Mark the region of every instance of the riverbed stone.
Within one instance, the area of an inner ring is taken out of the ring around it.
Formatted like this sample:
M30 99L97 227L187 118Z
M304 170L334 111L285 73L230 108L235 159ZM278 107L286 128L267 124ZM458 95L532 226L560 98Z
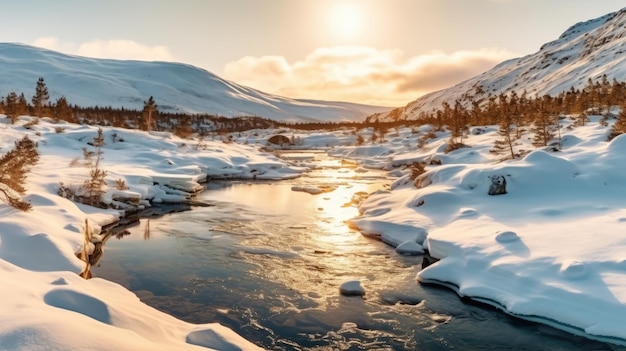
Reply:
M504 176L500 175L494 175L490 177L491 183L488 193L490 195L498 195L505 194L507 193L506 188L506 180Z
M365 290L361 285L360 281L355 280L353 281L348 281L343 283L340 287L340 292L342 295L351 296L361 296L365 295Z
M407 255L411 255L415 256L420 255L424 253L423 245L416 243L418 242L412 241L408 241L400 244L395 248L395 250L398 254Z

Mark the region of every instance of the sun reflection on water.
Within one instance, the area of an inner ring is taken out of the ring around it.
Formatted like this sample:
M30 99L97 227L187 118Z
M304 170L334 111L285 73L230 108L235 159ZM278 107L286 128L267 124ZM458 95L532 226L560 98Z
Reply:
M358 215L357 204L354 200L354 193L370 193L382 187L380 179L382 172L374 172L378 178L374 181L362 176L365 172L352 163L326 159L320 163L324 165L313 170L306 176L283 185L256 185L247 192L242 202L258 207L258 199L264 199L265 211L271 215L264 220L248 223L252 228L237 230L254 231L261 235L248 236L240 243L241 247L238 255L247 262L254 263L257 269L250 273L282 285L317 302L313 307L325 309L338 303L340 286L344 281L357 279L378 290L384 287L388 282L376 277L381 267L391 267L395 273L402 273L404 268L391 263L390 248L384 245L378 246L381 252L373 252L367 242L372 240L347 226L346 221ZM279 309L290 304L284 298ZM315 194L314 189L322 189L321 193ZM281 240L276 240L276 233L280 233ZM305 159L300 154L293 158ZM271 192L264 193L264 187ZM235 199L240 204L243 199ZM403 273L412 275L413 271ZM225 199L221 193L219 198Z

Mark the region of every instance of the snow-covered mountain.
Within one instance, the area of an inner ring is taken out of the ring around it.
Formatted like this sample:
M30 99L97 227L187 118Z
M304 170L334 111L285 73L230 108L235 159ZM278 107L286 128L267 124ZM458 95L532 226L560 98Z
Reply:
M401 108L397 109L392 113L376 114L368 118L376 120L406 119L410 120L417 119L420 112L427 112L439 109L444 101L453 106L455 101L459 100L469 107L471 99L477 101L488 96L515 91L520 95L525 89L529 98L548 94L554 96L573 87L579 89L585 86L589 78L596 82L605 73L609 80L616 79L620 81L626 80L626 8L617 12L611 13L595 19L575 24L564 32L558 39L543 45L537 53L499 63L492 69L449 88L425 95Z
M239 116L258 116L277 120L300 121L316 121L362 120L369 114L389 110L389 108L342 102L291 99L266 93L225 80L205 70L189 65L178 63L133 61L85 58L15 43L0 43L0 96L5 96L12 91L19 93L23 92L28 100L33 94L38 77L44 77L52 101L64 95L70 103L82 106L109 106L140 110L150 95L154 97L161 111L172 112L213 114L230 117Z

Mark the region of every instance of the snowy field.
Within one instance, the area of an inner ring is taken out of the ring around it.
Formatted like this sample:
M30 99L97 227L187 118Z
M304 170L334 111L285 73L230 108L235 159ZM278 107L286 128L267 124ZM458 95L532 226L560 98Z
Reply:
M26 135L38 142L41 159L28 176L26 200L34 206L30 212L20 212L4 204L0 204L0 279L2 286L0 293L0 350L185 350L206 349L195 345L221 350L253 350L260 349L219 324L194 325L183 322L145 305L131 292L114 283L97 278L85 280L78 276L85 264L74 255L83 248L82 229L85 219L89 219L92 233L99 233L102 226L116 221L124 210L103 210L75 203L56 195L61 181L68 187L81 185L90 171L82 165L82 148L94 149L87 144L97 133L97 128L66 124L51 124L43 121L27 130L23 126L31 118L25 117L15 125L6 125L6 119L0 117L1 153L5 153L12 148L14 142ZM268 179L281 179L298 176L304 169L289 166L271 154L259 153L258 146L248 146L207 140L201 144L158 133L147 134L140 132L105 128L102 167L108 171L107 183L111 185L103 198L115 204L115 197L140 198L142 204L185 201L184 191L197 190L208 176ZM112 187L118 179L124 180L129 189L121 191Z
M621 231L626 221L626 135L605 142L610 126L601 125L596 115L585 127L573 127L569 119L561 120L562 150L558 152L539 151L531 145L532 134L526 133L515 148L525 156L512 161L499 161L505 156L490 153L496 133L496 127L473 128L465 143L472 147L444 153L449 133L440 131L420 149L417 141L432 128L389 130L382 143L370 144L371 130L358 131L367 142L356 148L356 133L351 131L311 132L286 131L304 148L328 149L330 154L355 162L357 168L384 168L396 179L389 190L375 193L359 206L362 214L349 223L395 247L400 254L421 254L426 247L439 261L419 273L418 281L445 285L464 295L496 306L511 314L605 341L626 345L626 238ZM0 116L1 154L11 149L14 141L27 135L38 142L41 159L28 176L26 198L34 208L25 214L0 203L0 278L3 282L0 302L0 350L122 350L187 349L254 350L258 348L218 324L193 325L178 320L143 304L135 295L116 284L97 278L85 281L77 275L85 264L75 256L83 247L82 225L87 217L94 233L99 233L101 226L116 221L124 210L102 210L78 204L56 195L60 181L67 186L80 185L87 177L89 169L81 165L83 147L96 135L97 127L50 123L44 120L27 130L22 126L31 119L25 116L14 126ZM105 139L102 167L108 171L106 201L115 205L120 197L137 198L144 207L152 203L186 201L185 191L196 191L207 177L277 179L296 177L306 170L258 150L275 131L258 130L231 135L234 142L183 140L166 133L147 133L120 129L103 128ZM407 165L417 161L429 161L419 189L414 185ZM506 178L507 195L488 196L492 175ZM130 189L116 190L114 184L120 178Z

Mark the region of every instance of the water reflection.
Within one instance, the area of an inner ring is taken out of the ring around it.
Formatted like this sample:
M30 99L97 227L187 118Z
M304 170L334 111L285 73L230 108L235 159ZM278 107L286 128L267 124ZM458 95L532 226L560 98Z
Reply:
M283 182L213 182L198 199L215 205L151 219L128 229L132 233L122 241L114 240L107 244L107 256L94 274L120 283L133 291L146 303L184 320L195 323L220 322L265 348L273 350L423 350L470 349L563 350L608 349L606 345L554 331L550 328L513 319L495 310L462 303L452 291L416 284L415 275L421 268L422 257L398 256L392 248L349 229L343 222L357 214L353 199L358 192L371 192L384 185L382 172L365 177L354 168L341 168L340 164L324 161L335 166L317 169L307 177ZM367 291L364 297L348 297L339 295L339 286L347 280L360 280ZM319 185L333 185L334 191L317 195L292 190L293 186L312 187Z

